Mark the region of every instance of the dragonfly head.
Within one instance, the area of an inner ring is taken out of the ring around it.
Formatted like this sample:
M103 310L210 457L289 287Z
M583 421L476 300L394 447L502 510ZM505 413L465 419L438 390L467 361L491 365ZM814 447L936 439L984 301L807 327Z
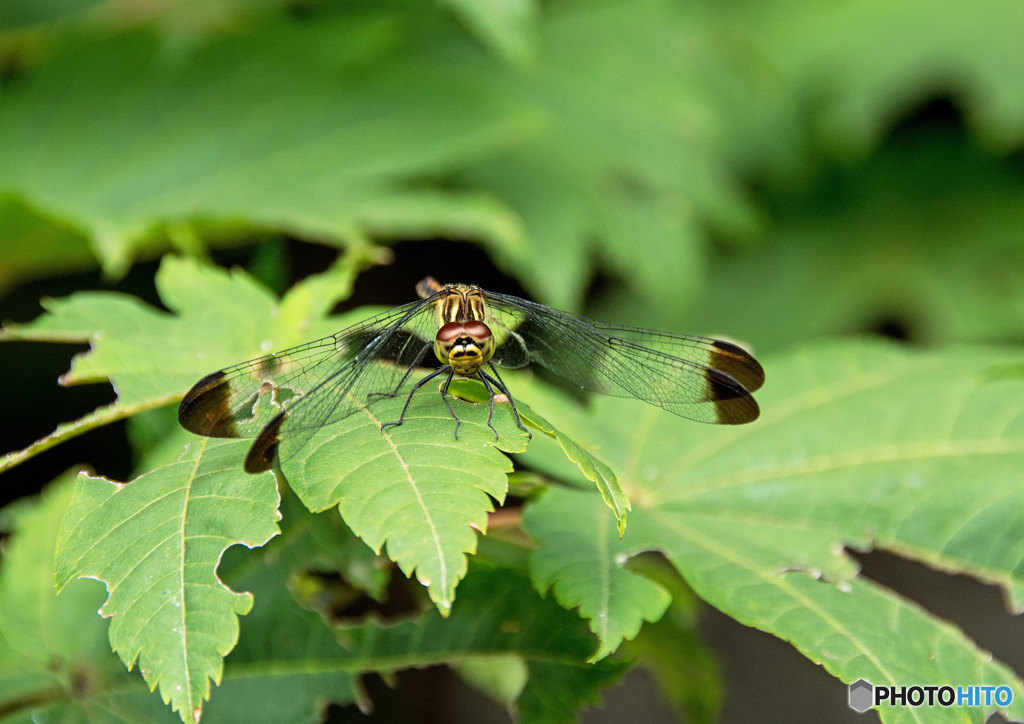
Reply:
M487 325L477 320L471 320L464 322L450 322L441 326L435 338L434 349L436 356L441 363L450 365L455 373L464 376L472 376L492 357L495 348L493 336Z

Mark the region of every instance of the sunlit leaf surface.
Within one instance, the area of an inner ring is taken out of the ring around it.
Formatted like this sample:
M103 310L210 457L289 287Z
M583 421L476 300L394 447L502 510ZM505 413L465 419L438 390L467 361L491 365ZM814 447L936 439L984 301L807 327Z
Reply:
M144 677L183 718L194 717L210 694L210 684L220 682L223 656L237 643L238 619L252 608L252 595L230 590L218 580L215 569L226 547L240 543L250 547L261 546L276 533L278 494L270 478L258 480L246 475L236 464L241 447L235 442L197 442L177 463L148 473L123 486L83 474L78 480L68 516L64 519L57 545L57 581L60 586L77 577L94 577L105 582L109 596L100 613L111 618L110 643L128 666L138 666Z
M929 353L905 351L890 345L847 342L809 347L768 362L763 418L755 424L723 431L684 425L657 413L630 414L619 401L595 399L591 438L617 472L633 503L626 537L616 539L607 510L584 492L556 489L541 497L528 511L526 525L541 545L532 562L533 575L567 605L578 605L602 639L616 642L651 614L656 595L635 596L643 584L621 569L628 557L642 550L661 551L702 598L742 623L776 634L847 683L862 677L876 684L921 681L939 684L982 680L1014 689L1010 717L1021 718L1023 688L1018 677L958 630L896 594L857 576L857 564L842 549L884 548L944 570L963 573L1003 587L1012 612L1024 610L1024 538L1018 535L1024 503L1019 483L1024 457L1024 357L1012 351L970 348Z

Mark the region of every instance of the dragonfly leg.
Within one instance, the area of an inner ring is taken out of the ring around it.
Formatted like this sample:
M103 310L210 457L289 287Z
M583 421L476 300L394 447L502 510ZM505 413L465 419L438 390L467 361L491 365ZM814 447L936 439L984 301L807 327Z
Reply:
M451 379L451 370L449 366L445 365L427 375L418 381L411 389L398 420L381 424L382 433L386 427L395 426L400 426L402 423L416 391L427 382L437 376L447 371L449 374L448 381L445 385L445 392L447 392L447 386ZM394 392L389 396L394 396ZM448 410L451 411L450 405Z
M454 373L449 366L449 372L441 390L442 399L452 417L456 422L455 435L455 439L458 440L458 431L461 424L461 421L454 412L448 400L449 385L452 381Z
M478 375L483 383L489 395L489 412L487 426L491 429L495 436L496 442L499 438L498 431L494 428L492 423L494 408L494 400L495 394L487 377L482 370L478 370Z
M491 413L493 414L494 395L490 388L488 382L493 383L505 396L508 400L518 428L527 434L528 440L532 440L532 434L523 424L513 398L501 379L494 365L488 364L495 377L492 377L486 373L481 368L478 373L491 395ZM490 427L490 416L488 423Z
M406 382L411 375L419 366L427 352L432 349L432 345L424 345L413 361L409 365L404 375L391 392L371 392L367 394L368 401L372 398L395 397L400 389Z

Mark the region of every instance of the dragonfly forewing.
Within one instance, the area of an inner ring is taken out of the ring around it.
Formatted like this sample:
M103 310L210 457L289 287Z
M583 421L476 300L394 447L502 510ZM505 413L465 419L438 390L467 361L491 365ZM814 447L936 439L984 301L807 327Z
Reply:
M267 424L287 406L313 389L318 383L315 372L330 369L335 361L343 366L353 354L336 335L214 372L199 381L183 398L178 411L179 422L188 430L205 436L236 438L256 437Z
M430 301L421 300L397 308L328 337L221 370L202 379L185 396L179 408L179 421L187 430L211 437L259 438L249 459L264 457L278 439L287 436L295 439L295 450L321 427L345 418L385 396L396 392L431 350L435 328Z

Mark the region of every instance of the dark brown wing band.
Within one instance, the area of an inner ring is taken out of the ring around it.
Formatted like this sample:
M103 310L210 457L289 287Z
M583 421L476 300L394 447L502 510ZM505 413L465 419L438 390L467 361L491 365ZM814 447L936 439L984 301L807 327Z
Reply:
M230 393L230 385L223 382L225 375L223 371L218 371L208 375L195 384L184 396L178 408L178 422L188 431L208 437L238 437L229 407Z
M251 446L244 463L244 470L249 473L259 473L271 469L280 441L279 434L280 428L286 417L287 413L282 411L275 416L266 426Z

